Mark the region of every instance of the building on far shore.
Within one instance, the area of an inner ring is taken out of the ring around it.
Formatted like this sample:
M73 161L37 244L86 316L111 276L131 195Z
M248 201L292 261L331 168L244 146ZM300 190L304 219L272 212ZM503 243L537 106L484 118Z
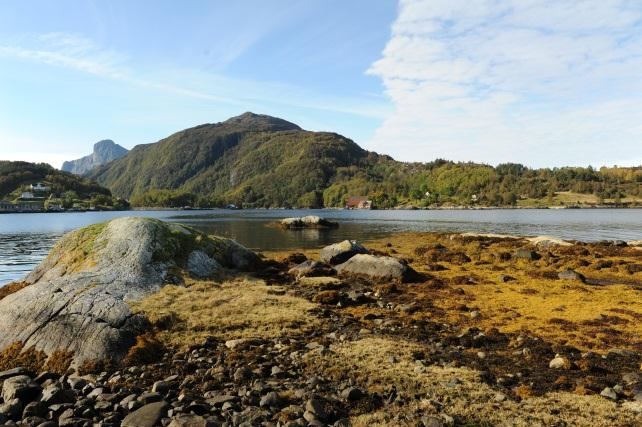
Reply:
M12 203L8 201L4 200L0 200L0 212L14 212L15 210L15 205Z
M24 200L28 200L36 198L32 192L22 192L20 198L20 199Z
M372 201L366 197L358 196L352 196L347 199L346 205L346 209L372 209Z
M39 212L44 210L44 201L18 201L14 206L15 211L22 212Z

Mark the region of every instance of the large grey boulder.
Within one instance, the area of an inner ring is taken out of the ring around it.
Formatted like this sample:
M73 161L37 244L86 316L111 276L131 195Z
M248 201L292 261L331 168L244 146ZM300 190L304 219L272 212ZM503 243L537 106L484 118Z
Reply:
M367 253L367 249L355 241L345 240L344 241L327 246L321 249L320 254L320 260L323 262L334 265L342 263L346 261L356 254L363 254Z
M364 277L379 282L389 281L406 282L416 280L420 278L419 274L411 268L397 259L392 257L382 256L375 256L367 254L357 254L344 263L335 266L335 270L341 275L346 276L355 276Z
M55 349L73 352L75 366L87 361L109 359L118 363L125 355L137 336L149 326L147 320L133 313L129 304L159 290L166 284L181 281L176 275L187 268L191 253L201 251L200 260L209 259L227 269L250 270L261 264L257 255L232 240L208 236L183 226L145 218L124 217L78 230L63 236L47 257L25 280L29 286L0 300L0 351L15 342L22 342L25 348L33 347L50 355ZM196 261L192 256L192 270Z
M24 404L34 400L41 394L41 387L32 380L29 376L23 375L18 375L10 378L4 381L2 387L2 397L5 402L11 401L14 399L19 399Z

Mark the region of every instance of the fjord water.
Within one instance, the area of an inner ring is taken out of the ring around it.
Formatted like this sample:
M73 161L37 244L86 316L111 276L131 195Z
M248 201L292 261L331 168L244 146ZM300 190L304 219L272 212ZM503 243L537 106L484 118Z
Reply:
M57 239L68 231L121 216L143 216L183 223L207 233L230 237L255 250L274 250L318 247L345 239L363 240L381 237L391 233L409 231L475 232L521 235L549 235L566 239L589 241L609 239L635 240L642 239L642 209L566 209L562 210L530 209L464 210L390 210L380 211L331 209L327 210L237 210L89 212L80 213L6 214L0 215L0 286L22 277L44 258ZM302 215L318 215L338 221L340 228L326 230L283 230L269 225L282 218Z

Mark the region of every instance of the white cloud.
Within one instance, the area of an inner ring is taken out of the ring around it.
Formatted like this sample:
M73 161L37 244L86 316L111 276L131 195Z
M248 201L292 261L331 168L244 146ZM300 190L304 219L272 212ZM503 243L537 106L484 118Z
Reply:
M430 160L437 157L493 163L517 161L536 166L548 165L624 163L628 159L639 160L642 155L642 11L638 2L621 0L551 1L537 0L401 0L397 19L392 28L392 35L379 60L373 63L368 73L382 78L388 96L396 108L377 131L369 147L404 160Z
M67 68L150 90L178 96L216 102L222 105L234 106L243 111L250 108L269 109L269 105L279 105L344 113L369 118L381 119L389 115L389 107L385 100L373 97L355 98L335 96L311 92L303 88L276 82L252 81L231 78L194 69L179 69L156 63L153 71L133 67L130 58L117 52L103 48L90 39L65 33L51 33L29 38L24 38L20 44L0 45L0 57L19 58L49 65ZM180 76L180 80L176 82L176 76Z

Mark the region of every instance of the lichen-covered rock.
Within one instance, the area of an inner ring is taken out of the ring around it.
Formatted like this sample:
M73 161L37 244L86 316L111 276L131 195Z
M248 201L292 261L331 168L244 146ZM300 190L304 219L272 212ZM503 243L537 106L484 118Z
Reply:
M340 264L335 267L336 271L341 275L348 276L358 276L367 278L378 282L389 281L406 282L420 279L420 275L410 267L393 257L381 256L375 256L367 254L357 254L344 263Z
M363 254L367 253L367 249L355 241L345 240L344 241L327 246L321 249L320 254L320 260L323 262L334 265L342 263L346 261L356 254Z
M330 221L324 218L317 216L306 216L302 217L298 217L286 218L281 221L280 225L284 228L288 229L307 228L331 228L338 227L338 223Z
M201 250L195 250L190 253L187 262L187 270L190 275L196 278L208 278L222 267L216 261Z
M208 236L183 226L145 218L126 217L80 229L63 236L44 261L24 280L31 285L0 300L0 351L15 342L22 342L26 348L33 347L50 355L54 350L65 350L74 353L74 364L78 365L86 361L110 359L118 363L125 355L137 336L148 327L147 319L132 313L128 302L138 300L151 293L158 291L164 284L177 282L176 275L188 268L190 255L196 250L228 269L250 270L261 264L258 256L232 240ZM197 261L192 256L192 265Z

